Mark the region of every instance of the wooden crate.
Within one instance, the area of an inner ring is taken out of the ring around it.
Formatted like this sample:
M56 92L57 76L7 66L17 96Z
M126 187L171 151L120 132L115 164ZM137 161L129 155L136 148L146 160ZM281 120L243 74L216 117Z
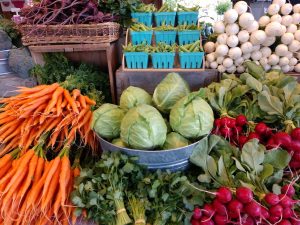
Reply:
M173 72L179 73L188 83L193 91L197 90L201 87L204 87L208 85L213 82L220 81L220 75L217 70L199 70L179 69L161 70L157 69L147 70L137 70L131 71L125 70L124 71L122 67L117 70L116 75L116 89L118 102L122 92L129 86L134 86L139 87L144 89L148 92L152 94L155 88L159 83L168 73Z

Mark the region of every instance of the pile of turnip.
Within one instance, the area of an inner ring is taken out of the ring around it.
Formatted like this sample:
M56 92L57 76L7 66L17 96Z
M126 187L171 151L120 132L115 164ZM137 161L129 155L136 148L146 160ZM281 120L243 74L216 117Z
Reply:
M214 24L214 31L218 36L216 42L208 42L204 45L204 49L207 54L206 59L206 67L216 69L221 72L235 73L233 72L243 73L245 69L243 65L244 60L252 60L261 64L266 70L275 69L280 69L284 72L295 71L300 73L300 63L299 65L300 56L299 52L300 48L300 31L299 27L300 19L300 4L293 6L284 0L274 0L268 9L268 14L256 21L251 13L247 12L248 6L246 2L242 1L237 2L232 9L228 10L224 15L224 21L219 21Z
M298 200L294 200L295 190L292 184L286 184L281 189L281 194L270 193L266 194L262 202L255 201L254 194L248 187L238 187L233 195L231 190L225 187L219 188L216 193L208 192L216 197L211 203L207 203L201 208L195 207L191 221L191 225L214 225L239 224L248 225L263 224L292 225L300 225L300 219L294 209L295 204L299 202Z

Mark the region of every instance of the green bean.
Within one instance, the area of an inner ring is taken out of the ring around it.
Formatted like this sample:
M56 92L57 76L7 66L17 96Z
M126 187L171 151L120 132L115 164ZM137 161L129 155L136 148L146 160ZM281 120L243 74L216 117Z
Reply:
M189 44L179 46L179 51L182 52L203 52L203 50L200 44L202 43L200 42L202 41L198 40L196 42Z

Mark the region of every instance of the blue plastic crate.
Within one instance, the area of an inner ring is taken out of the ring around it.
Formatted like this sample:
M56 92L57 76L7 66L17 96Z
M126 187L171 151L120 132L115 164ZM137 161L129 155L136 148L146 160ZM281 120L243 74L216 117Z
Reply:
M131 40L133 45L142 44L140 43L146 42L146 44L151 44L152 37L153 33L153 31L132 31L130 32L131 36Z
M152 15L151 11L150 13L142 13L136 12L138 13L131 13L131 17L138 22L141 23L145 24L147 26L152 26Z
M201 31L199 30L188 30L184 31L178 31L178 35L179 45L183 45L192 43L200 39L201 33Z
M125 54L124 52L127 68L132 69L145 69L148 67L148 63L149 57L148 53L142 52L126 52Z
M177 32L175 31L156 31L154 32L155 36L155 40L157 45L159 42L163 42L169 45L171 45L175 43L176 37Z
M204 54L204 52L181 52L179 53L180 67L183 69L198 69L202 67L203 60Z
M179 25L188 24L188 25L192 24L196 24L197 26L198 22L198 12L177 12L178 24Z
M162 53L153 53L151 54L152 58L152 63L154 68L157 69L169 69L174 67L175 53L171 52L164 52Z
M166 25L170 25L174 26L175 25L176 13L177 12L158 12L154 13L155 18L156 26L160 26L164 24Z

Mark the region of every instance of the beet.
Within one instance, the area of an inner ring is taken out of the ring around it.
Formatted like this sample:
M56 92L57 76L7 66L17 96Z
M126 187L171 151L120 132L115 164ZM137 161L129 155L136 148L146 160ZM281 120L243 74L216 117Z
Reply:
M292 133L291 131L291 136L293 140L300 141L300 128L296 128L294 129L293 129Z

